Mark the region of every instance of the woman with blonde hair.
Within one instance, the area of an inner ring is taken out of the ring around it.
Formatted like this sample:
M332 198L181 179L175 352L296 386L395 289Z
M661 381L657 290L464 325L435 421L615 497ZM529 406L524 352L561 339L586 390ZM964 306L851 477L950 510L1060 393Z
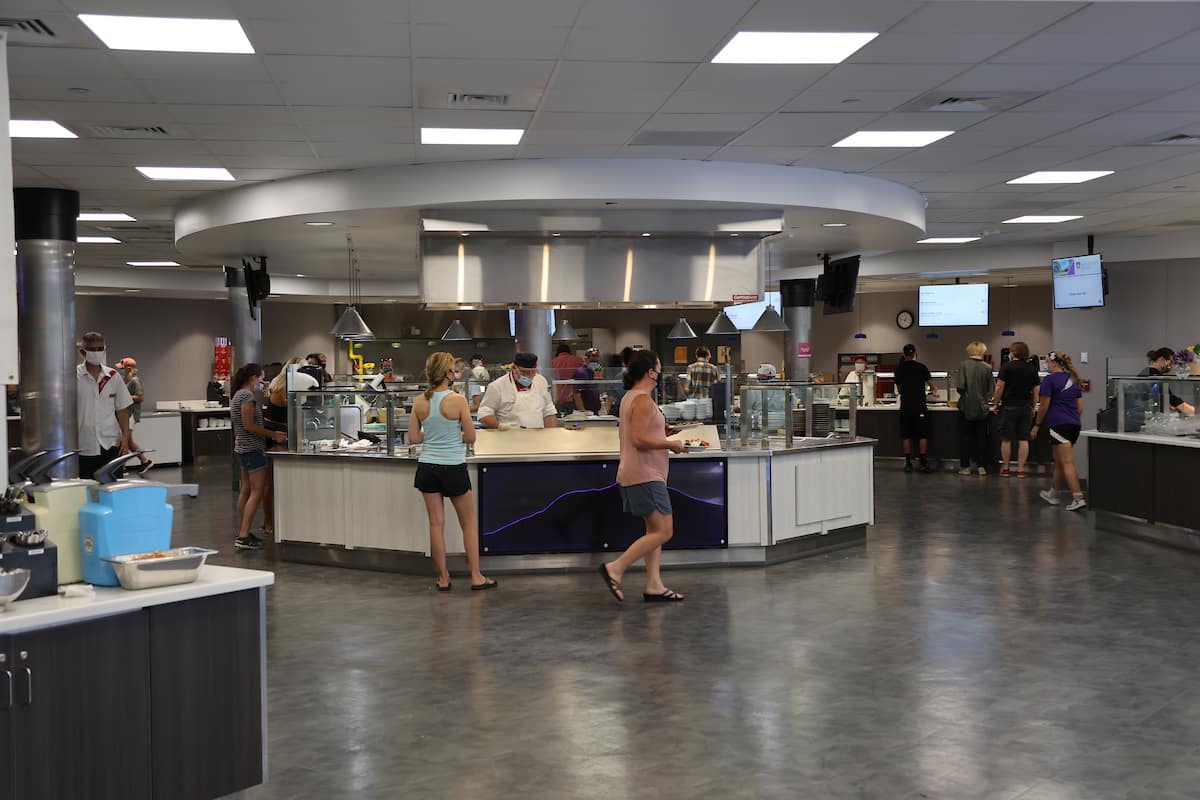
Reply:
M1031 430L1031 439L1035 438L1043 426L1048 429L1054 461L1053 487L1040 493L1043 500L1052 505L1060 504L1059 492L1069 488L1072 494L1072 501L1065 507L1071 511L1083 510L1087 504L1081 488L1073 455L1073 446L1080 434L1082 413L1084 404L1079 376L1068 354L1055 350L1046 355L1049 374L1043 380L1040 387L1036 420Z
M426 361L427 389L415 400L409 421L408 442L423 445L413 486L422 493L428 515L431 551L438 573L436 589L443 592L452 590L447 566L444 530L444 498L449 498L456 512L462 532L466 556L471 573L471 589L477 591L495 588L498 582L487 578L480 572L479 535L471 484L466 462L466 445L476 442L476 433L467 400L451 388L455 378L455 357L448 352L435 352Z
M144 475L154 466L154 462L141 453L141 448L133 439L133 430L136 424L140 422L142 406L144 399L144 391L137 367L136 360L131 357L126 357L117 363L116 367L122 376L133 403L129 408L130 450L134 452L139 452L139 464L138 471L139 475Z
M990 461L990 443L988 435L988 420L990 413L990 401L995 385L991 366L982 360L988 348L981 341L972 341L966 349L969 358L962 362L957 372L958 406L960 422L960 475L972 475L970 465L973 459L979 475L987 475L987 465Z

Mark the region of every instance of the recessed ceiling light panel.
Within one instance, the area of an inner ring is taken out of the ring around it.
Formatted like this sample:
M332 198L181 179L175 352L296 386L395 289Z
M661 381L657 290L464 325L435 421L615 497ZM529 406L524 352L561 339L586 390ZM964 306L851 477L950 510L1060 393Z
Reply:
M234 181L235 179L225 168L207 167L150 167L138 166L134 168L148 179L159 181Z
M317 227L327 227L332 226L336 223L329 221L307 221L304 223L306 226Z
M928 237L917 242L919 244L962 244L977 241L982 237L976 236L965 236L961 237Z
M1086 182L1113 174L1113 170L1100 170L1096 171L1040 171L1007 181L1007 184L1077 184Z
M830 228L837 228L846 227L849 225L846 223L824 223L821 227Z
M77 236L77 243L98 244L111 244L120 243L120 240L107 236Z
M137 220L133 217L125 213L107 212L83 212L78 215L77 221L84 222L133 222Z
M9 121L10 138L45 138L74 139L78 136L54 120L14 120Z
M737 33L713 59L711 63L742 64L838 64L878 36L876 32L763 32L743 31Z
M80 14L79 18L109 49L143 51L250 54L255 52L238 19L207 19Z
M1005 220L1004 219L1003 224L1051 224L1064 222L1081 219L1082 215L1026 215Z
M135 267L177 267L181 266L178 262L174 261L126 261L127 265Z
M955 131L938 130L940 131L859 131L834 144L833 147L863 148L917 148L926 146L952 135Z
M443 128L421 127L421 145L519 145L525 131L521 129L454 128Z

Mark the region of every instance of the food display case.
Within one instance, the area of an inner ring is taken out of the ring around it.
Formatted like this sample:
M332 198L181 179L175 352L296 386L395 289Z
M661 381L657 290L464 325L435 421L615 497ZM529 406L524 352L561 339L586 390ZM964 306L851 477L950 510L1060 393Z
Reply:
M1106 407L1099 415L1096 426L1101 431L1119 433L1134 433L1141 432L1152 435L1177 436L1189 436L1200 435L1200 419L1193 415L1181 414L1171 409L1181 405L1195 409L1200 406L1200 378L1184 375L1163 375L1150 377L1109 377L1106 386Z
M836 437L854 439L857 434L858 385L790 381L751 382L742 383L733 417L742 446L759 445L773 437L783 439L786 447L792 445L796 438L808 439Z

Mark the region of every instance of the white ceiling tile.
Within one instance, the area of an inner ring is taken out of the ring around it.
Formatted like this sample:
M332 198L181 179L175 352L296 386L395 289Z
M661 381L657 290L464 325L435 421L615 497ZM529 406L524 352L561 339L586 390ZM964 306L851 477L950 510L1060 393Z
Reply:
M172 119L182 123L228 124L246 124L248 131L259 125L282 125L293 124L292 111L299 111L281 105L273 107L268 106L256 107L221 105L170 105L166 107Z
M905 153L886 163L888 169L897 172L947 172L959 170L1000 154L1005 148L974 147L963 149L957 149L948 146L938 147L939 143Z
M809 88L785 106L783 111L832 112L888 112L912 100L920 94L920 90L866 91L857 91L850 93L842 91L823 91Z
M890 31L878 37L848 59L849 63L864 64L968 64L981 62L1020 41L1024 35L1012 33L962 33L951 35L928 33L899 33Z
M895 130L902 131L943 130L964 131L975 125L996 116L991 112L900 112L880 116L867 126L867 130ZM955 143L962 143L958 139Z
M419 109L414 113L414 127L469 128L527 129L533 117L533 112L524 111L437 110Z
M1171 41L1162 44L1134 58L1134 62L1157 63L1177 63L1200 64L1200 31L1195 31L1181 36Z
M1076 34L1045 33L1036 35L992 58L997 63L1030 64L1101 64L1124 60L1173 37L1176 33L1158 31L1115 30L1104 33Z
M418 24L413 26L413 46L416 57L426 58L505 59L509 58L536 59L556 59L563 49L571 29L567 27L558 27L540 22L515 23L510 19L491 25L481 25L472 18L469 24Z
M156 158L160 156L210 156L210 150L203 143L188 139L143 139L137 140L115 139L94 139L90 142L100 151L137 157Z
M221 165L231 170L238 168L265 168L310 171L326 168L327 165L323 164L316 156L311 154L311 149L305 142L305 150L310 154L305 156L271 155L217 155Z
M389 143L414 143L413 114L412 109L400 108L357 107L294 107L292 111L293 118L309 139L316 141L353 141Z
M1110 115L1045 140L1046 146L1069 145L1092 146L1109 146L1139 144L1160 134L1168 134L1200 122L1200 115L1185 113L1135 113L1123 112Z
M279 91L273 82L267 81L207 81L147 80L142 83L156 102L166 104L198 104L202 105L225 104L239 104L255 106L274 106L281 102Z
M1158 96L1160 92L1150 86L1140 91L1076 91L1072 85L1066 88L1045 94L1022 105L1020 111L1039 112L1061 111L1066 112L1092 112L1104 114L1135 108Z
M659 0L649 3L639 0L607 0L586 4L572 33L564 58L572 60L634 61L707 61L717 51L731 29L753 4L755 0L728 0L718 3L698 3L693 0Z
M214 140L205 143L206 149L215 156L289 156L312 157L313 153L311 148L307 142L281 141L265 141L259 140L245 141Z
M170 0L169 4L158 0L58 0L63 7L76 13L114 14L140 16L158 16L232 18L237 16L237 0Z
M1081 147L1061 146L1055 147L1025 146L977 162L964 168L971 171L992 172L1012 171L1012 178L1035 171L1054 169L1067 162L1087 155L1100 152L1106 148L1098 147Z
M625 146L617 150L614 157L623 158L651 158L705 160L715 153L721 148L709 146L698 147L694 146Z
M704 64L696 68L663 108L664 113L725 113L773 112L787 103L799 93L829 72L829 65L750 65Z
M819 148L796 160L796 165L801 166L849 172L866 172L894 159L906 151L887 148L851 149Z
M1131 33L1149 31L1161 31L1177 35L1200 27L1200 4L1192 2L1126 2L1093 2L1048 28L1047 32L1057 34L1080 35L1120 32Z
M1039 113L1007 112L981 122L955 135L959 143L996 147L1025 145L1071 129L1096 119L1101 113L1071 112L1043 112ZM952 126L957 113L942 114L948 119L948 124Z
M877 114L832 113L826 114L804 113L788 113L773 115L732 143L738 146L772 147L827 146L862 128L877 118Z
M614 113L604 114L552 112L544 111L536 115L533 131L609 131L631 135L644 125L651 115L647 113Z
M87 78L65 81L61 78L24 76L13 76L8 83L12 97L41 101L62 101L82 105L86 103L132 103L151 102L151 96L137 81L125 79L95 79ZM88 89L88 94L82 97L69 90L78 86Z
M716 160L755 163L790 164L803 159L813 153L822 150L822 148L792 147L760 147L726 146L713 155L710 160Z
M409 30L407 24L382 22L376 18L345 15L339 18L335 25L326 20L299 18L284 20L246 20L244 26L256 52L262 54L404 57L409 56Z
M1120 170L1175 158L1181 155L1178 148L1166 146L1132 146L1109 148L1097 153L1087 154L1065 162L1061 165L1061 169L1080 170ZM1083 185L1094 189L1102 186L1106 178L1101 178Z
M568 62L563 62L544 100L543 108L552 111L622 111L629 112L658 110L684 79L689 69L688 65L657 63Z
M608 129L584 130L540 130L536 129L528 132L522 140L522 145L541 147L546 146L562 146L575 145L589 147L605 147L614 148L625 144L634 134L630 132Z
M1200 87L1195 87L1174 93L1128 109L1137 112L1200 112Z
M144 187L147 181L131 167L72 166L68 167L45 166L40 169L47 174L59 179L73 187L85 187L93 189L118 188L131 188ZM213 163L196 164L196 166L217 166Z
M920 192L973 192L982 190L995 184L1002 184L1013 176L1008 172L1001 173L951 173L939 175L922 181L919 185Z
M406 23L409 19L409 0L340 0L333 2L326 0L237 0L239 11L238 18L247 20L254 19L273 19L287 21L297 19L322 19L336 25L347 18L371 19L386 23ZM89 0L75 0L80 3Z
M246 138L248 131L247 125L234 122L213 123L213 124L189 122L180 124L198 140L236 140ZM254 134L261 139L271 141L303 141L307 138L297 125L258 125L253 128Z
M811 87L813 91L833 93L846 91L848 98L853 96L857 90L874 91L930 90L968 69L971 64L901 64L879 65L846 63L837 66Z
M516 157L518 153L518 147L496 146L477 147L469 146L459 146L421 145L414 145L415 157L419 162L448 162L511 159Z
M428 108L448 108L450 93L494 94L505 95L508 99L507 107L513 109L536 110L556 63L549 60L416 59L414 81L418 94L417 101L420 106Z
M256 55L136 52L115 52L113 56L129 75L160 80L179 80L183 81L207 79L217 81L269 81L271 77L264 68L261 58Z
M763 120L764 114L683 114L661 113L653 116L644 126L646 130L663 131L694 131L725 132L734 131L741 132L747 130Z
M31 166L20 164L13 164L13 179L15 187L34 187L63 188L62 183Z
M285 102L294 105L315 105L407 107L411 105L411 94L407 61L399 59L380 59L387 62L387 72L375 81L345 81L339 76L331 76L325 79L281 82L280 86Z
M959 0L943 0L939 2L930 2L898 24L893 30L904 33L946 35L974 33L983 34L997 33L1030 35L1083 8L1087 4L1082 2L1026 2L1019 0L1012 2L963 2Z
M63 122L77 122L123 125L161 125L170 124L171 120L165 108L157 104L147 103L70 102L44 101L38 103L38 107L50 118Z
M413 21L423 23L459 24L465 20L479 26L498 25L512 25L515 19L555 26L570 26L576 18L583 0L506 0L502 3L497 3L492 0L411 0L411 13Z
M1046 65L1022 65L989 63L974 67L937 88L944 90L967 92L1017 92L1050 91L1074 82L1099 69L1099 65L1062 64Z
M591 145L584 143L575 144L567 143L527 144L523 143L520 149L520 157L525 158L547 159L554 158L593 158L612 157L621 145Z
M10 45L8 49L8 70L10 76L56 77L68 81L76 81L84 78L119 79L128 77L114 57L112 52L106 50L51 47L23 47Z
M738 25L739 30L759 31L770 30L793 31L877 32L887 30L924 4L919 0L843 0L827 3L800 3L793 0L760 0Z
M279 169L260 168L256 169L250 168L241 168L230 171L238 181L248 182L278 180L306 173L309 170Z

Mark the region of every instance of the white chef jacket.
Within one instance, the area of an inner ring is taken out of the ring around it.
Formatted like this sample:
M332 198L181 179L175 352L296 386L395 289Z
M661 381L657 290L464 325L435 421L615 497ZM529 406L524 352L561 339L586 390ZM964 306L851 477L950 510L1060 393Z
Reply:
M544 427L544 418L555 415L556 411L546 379L541 374L534 376L532 385L527 390L519 391L513 376L509 373L491 382L484 393L478 412L478 419L495 415L503 428L520 427L540 429Z
M97 456L104 450L114 447L120 440L121 430L115 414L119 410L127 410L132 404L132 399L122 378L113 367L101 366L99 380L94 379L82 363L77 366L77 406L78 446L82 455Z

